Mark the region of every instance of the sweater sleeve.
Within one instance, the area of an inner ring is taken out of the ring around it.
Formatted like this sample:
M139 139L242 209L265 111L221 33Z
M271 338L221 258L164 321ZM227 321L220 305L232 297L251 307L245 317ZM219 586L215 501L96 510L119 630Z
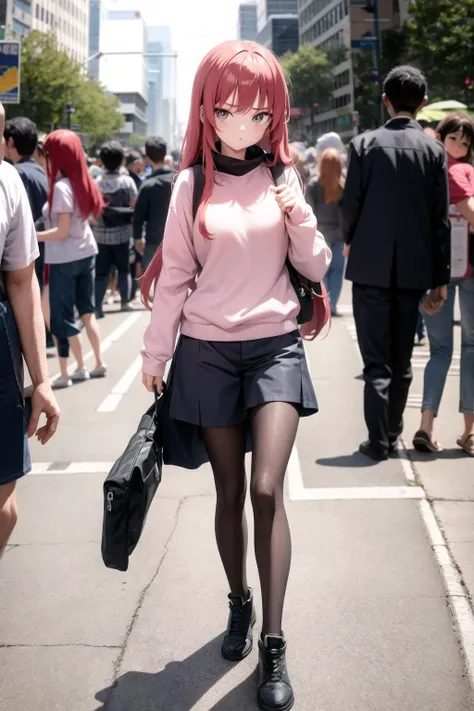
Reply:
M163 265L154 294L151 320L144 336L144 346L142 350L143 372L149 375L163 377L166 365L173 355L178 330L181 320L184 304L198 272L198 264L195 254L192 237L193 231L192 206L192 170L185 170L179 176L173 190L163 241Z
M288 173L287 184L298 194L298 201L294 208L286 216L286 225L289 237L289 258L294 268L305 277L313 281L321 282L326 273L332 260L332 254L323 236L317 229L317 221L312 209L306 202L296 173L293 169Z

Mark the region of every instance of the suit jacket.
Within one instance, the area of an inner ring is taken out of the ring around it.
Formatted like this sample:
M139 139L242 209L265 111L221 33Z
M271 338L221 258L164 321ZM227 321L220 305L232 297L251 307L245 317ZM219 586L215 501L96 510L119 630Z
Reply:
M341 204L342 225L346 242L351 245L346 274L346 278L359 284L385 288L392 286L405 289L426 289L448 284L450 280L450 225L448 216L449 204L448 182L445 151L442 145L425 134L417 122L408 118L395 118L379 129L364 134L354 139L350 145L348 174Z

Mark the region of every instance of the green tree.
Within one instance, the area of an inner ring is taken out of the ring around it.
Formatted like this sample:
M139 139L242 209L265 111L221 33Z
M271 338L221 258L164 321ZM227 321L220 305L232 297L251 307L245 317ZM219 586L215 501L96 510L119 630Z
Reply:
M353 61L355 104L355 108L359 113L361 130L365 130L377 127L380 123L380 105L384 79L393 67L409 61L409 40L407 26L399 28L390 28L382 32L382 43L380 75L378 77L375 71L375 59L372 52L367 50L358 50L353 52Z
M311 139L315 141L314 118L318 109L323 109L328 105L333 93L334 83L334 77L332 71L332 63L327 53L317 49L307 44L302 44L297 53L287 53L281 59L281 63L289 78L289 88L292 106L296 108L306 109L309 114L311 122Z
M116 134L122 126L124 122L123 116L118 110L119 103L117 97L106 93L103 86L96 80L83 80L76 90L73 101L75 108L75 113L73 119L74 123L80 126L80 131L89 135L89 144L97 146Z
M473 79L474 67L474 0L464 0L457 2L450 0L417 0L411 3L410 11L412 19L408 27L410 49L413 59L420 65L427 77L432 97L465 101L469 102L471 92L466 85L465 78Z
M80 65L76 64L66 53L58 50L56 38L53 33L45 34L34 30L22 43L21 62L21 103L17 106L11 106L8 110L9 116L16 115L25 115L32 119L43 130L48 131L63 120L67 102L73 101L75 93L83 80Z
M64 52L58 49L56 37L53 33L46 34L35 30L22 42L21 67L21 104L9 106L7 110L9 117L21 115L26 116L35 122L40 130L49 131L56 127L65 125L67 103L71 102L74 108L73 123L82 134L87 134L91 143L96 144L116 133L123 124L123 118L119 111L116 97L108 96L99 82L88 80L83 67L74 61Z

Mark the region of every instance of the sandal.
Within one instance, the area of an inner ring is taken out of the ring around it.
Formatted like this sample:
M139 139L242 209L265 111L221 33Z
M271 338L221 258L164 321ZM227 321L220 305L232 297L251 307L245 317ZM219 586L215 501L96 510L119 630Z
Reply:
M415 449L420 452L427 453L436 453L441 451L442 449L441 445L436 441L431 439L427 432L422 430L418 430L415 435L413 441L413 445Z
M471 434L464 438L462 437L458 437L457 443L469 456L474 457L474 434Z

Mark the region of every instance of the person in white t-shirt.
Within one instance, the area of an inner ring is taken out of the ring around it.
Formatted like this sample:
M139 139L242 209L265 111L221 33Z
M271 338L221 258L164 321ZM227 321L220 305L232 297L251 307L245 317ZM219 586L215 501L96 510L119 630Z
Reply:
M98 250L88 218L97 218L105 206L98 187L88 171L81 142L76 134L68 130L58 130L49 135L44 144L50 188L49 198L43 209L45 220L51 228L38 233L38 240L46 243L45 263L50 265L50 283L51 331L57 342L61 377L55 381L54 388L64 388L72 386L73 382L81 382L93 377L104 377L108 371L101 357L100 333L95 315L94 278L95 260ZM86 370L75 309L82 320L95 357L95 368L91 371ZM70 378L68 371L68 361L70 347L75 357L78 366Z
M50 385L46 358L45 333L41 307L39 286L35 273L35 260L39 254L34 225L26 190L16 169L3 161L5 149L4 139L5 111L0 103L0 358L0 558L3 553L17 520L16 481L32 470L28 446L28 437L35 435L43 445L53 436L57 428L60 413ZM22 355L26 362L33 385L31 397L25 397L23 386ZM38 428L41 413L46 415L46 424Z

